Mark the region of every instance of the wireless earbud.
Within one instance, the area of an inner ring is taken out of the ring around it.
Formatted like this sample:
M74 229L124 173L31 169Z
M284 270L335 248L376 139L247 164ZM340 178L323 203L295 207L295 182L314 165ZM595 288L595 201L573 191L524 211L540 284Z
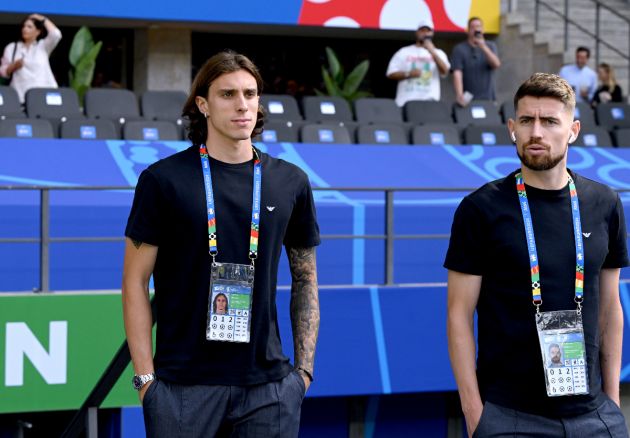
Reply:
M573 143L575 140L575 135L572 133L571 133L568 140L568 143Z
M510 133L512 141L515 142L516 142L516 137L514 132L512 132Z

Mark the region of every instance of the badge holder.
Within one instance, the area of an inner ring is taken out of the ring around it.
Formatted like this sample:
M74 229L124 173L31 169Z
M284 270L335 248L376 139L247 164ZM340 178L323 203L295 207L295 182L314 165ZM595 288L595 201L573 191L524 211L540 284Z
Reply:
M586 352L580 306L577 310L553 311L536 313L536 324L543 361L547 394L550 397L585 394L589 393Z
M253 264L249 265L226 263L212 263L211 270L208 316L206 335L206 340L244 343L248 343L250 339L250 328L252 305L252 299L255 269Z

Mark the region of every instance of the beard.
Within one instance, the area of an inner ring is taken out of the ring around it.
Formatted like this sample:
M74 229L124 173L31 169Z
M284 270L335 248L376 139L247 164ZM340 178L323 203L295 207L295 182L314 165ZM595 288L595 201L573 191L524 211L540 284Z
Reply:
M568 147L560 154L554 156L550 153L551 148L549 145L531 140L524 145L523 146L523 151L522 155L517 149L517 154L522 164L530 170L541 171L549 170L557 166L565 157ZM526 153L527 147L532 144L539 144L543 146L547 149L547 154L539 156L531 156Z

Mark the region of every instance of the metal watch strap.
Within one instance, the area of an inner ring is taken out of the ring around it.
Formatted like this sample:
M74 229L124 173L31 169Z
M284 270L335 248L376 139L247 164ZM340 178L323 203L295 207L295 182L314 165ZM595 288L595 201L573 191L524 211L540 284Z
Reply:
M150 381L155 380L156 376L155 373L150 373L148 374L138 375L134 375L133 379L132 380L133 385L136 390L140 390L144 385Z

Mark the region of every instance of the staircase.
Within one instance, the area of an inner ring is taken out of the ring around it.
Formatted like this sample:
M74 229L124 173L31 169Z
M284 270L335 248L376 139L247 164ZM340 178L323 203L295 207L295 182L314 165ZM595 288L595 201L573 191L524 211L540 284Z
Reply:
M591 51L590 65L594 70L598 62L607 62L615 69L617 80L626 96L630 92L630 63L627 58L630 54L630 2L623 0L599 0L600 6L599 29L597 29L596 4L595 0L574 0L566 1L568 5L568 18L577 24L568 23L566 28L568 36L565 49L565 25L562 17L552 12L543 4L539 3L538 22L538 30L535 30L535 0L501 0L502 13L501 32L498 41L502 65L497 74L498 102L512 98L517 86L535 71L557 72L563 64L575 62L575 49L579 46L587 46ZM565 9L565 0L544 0L544 2L563 15ZM587 33L599 34L600 39L606 42L622 53L625 57L601 43L597 45L596 39ZM618 13L621 17L608 10L606 5ZM512 11L509 11L509 3L512 3Z

